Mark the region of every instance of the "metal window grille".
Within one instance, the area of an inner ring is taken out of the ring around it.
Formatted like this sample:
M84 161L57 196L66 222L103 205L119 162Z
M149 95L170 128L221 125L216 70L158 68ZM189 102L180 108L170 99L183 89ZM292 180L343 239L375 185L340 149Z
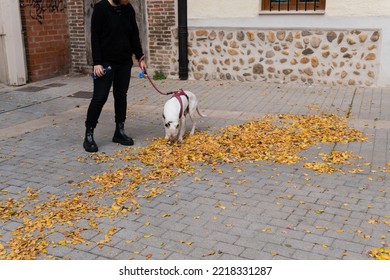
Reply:
M263 8L266 8L263 10L269 9L269 11L311 11L324 10L325 6L325 0L268 0L264 0L265 4Z

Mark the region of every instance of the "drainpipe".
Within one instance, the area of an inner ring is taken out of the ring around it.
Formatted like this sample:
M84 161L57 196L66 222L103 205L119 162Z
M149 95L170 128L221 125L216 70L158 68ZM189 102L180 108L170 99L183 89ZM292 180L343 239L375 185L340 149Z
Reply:
M178 25L179 47L179 80L188 80L188 61L189 63L188 56L188 39L187 16L187 0L178 0Z

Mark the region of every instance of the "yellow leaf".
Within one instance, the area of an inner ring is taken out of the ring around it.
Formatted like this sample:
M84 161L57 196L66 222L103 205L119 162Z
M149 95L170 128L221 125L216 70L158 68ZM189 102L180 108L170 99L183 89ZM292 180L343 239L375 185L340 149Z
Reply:
M261 231L265 232L270 233L272 232L272 228L266 228Z
M155 235L153 234L148 234L150 235L145 235L144 238L146 239L151 237Z
M219 202L219 204L218 202L215 206L215 208L219 208L223 210L224 210L227 208Z
M109 230L107 233L109 235L113 235L115 233L116 229L116 227L114 227L110 229Z
M114 204L110 207L115 211L119 211L122 207L123 206L119 206L116 204Z
M148 259L152 258L153 254L152 255L151 253L144 256Z
M375 219L371 219L367 222L370 224L378 224L381 223L377 220Z
M203 255L203 257L210 256L212 256L216 254L216 252L214 251L210 251L207 255Z
M59 245L63 246L67 246L67 241L65 240L61 240L57 242Z
M369 256L377 260L390 260L390 249L378 248L376 248L369 251Z
M324 230L328 230L328 228L323 226L315 226L316 229Z

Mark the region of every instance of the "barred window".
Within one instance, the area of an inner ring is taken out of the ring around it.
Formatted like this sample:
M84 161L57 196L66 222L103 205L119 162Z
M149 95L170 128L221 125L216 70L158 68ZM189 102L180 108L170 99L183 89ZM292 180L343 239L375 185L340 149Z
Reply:
M267 11L273 12L274 11L279 11L298 12L305 11L303 12L323 11L325 10L325 6L326 0L262 0L262 11L266 12Z

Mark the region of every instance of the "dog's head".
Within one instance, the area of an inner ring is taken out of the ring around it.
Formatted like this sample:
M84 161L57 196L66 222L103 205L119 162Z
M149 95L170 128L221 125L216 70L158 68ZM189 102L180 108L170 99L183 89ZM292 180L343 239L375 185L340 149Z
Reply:
M165 132L166 136L170 142L175 142L178 140L179 134L180 123L176 121L165 121L164 119Z

